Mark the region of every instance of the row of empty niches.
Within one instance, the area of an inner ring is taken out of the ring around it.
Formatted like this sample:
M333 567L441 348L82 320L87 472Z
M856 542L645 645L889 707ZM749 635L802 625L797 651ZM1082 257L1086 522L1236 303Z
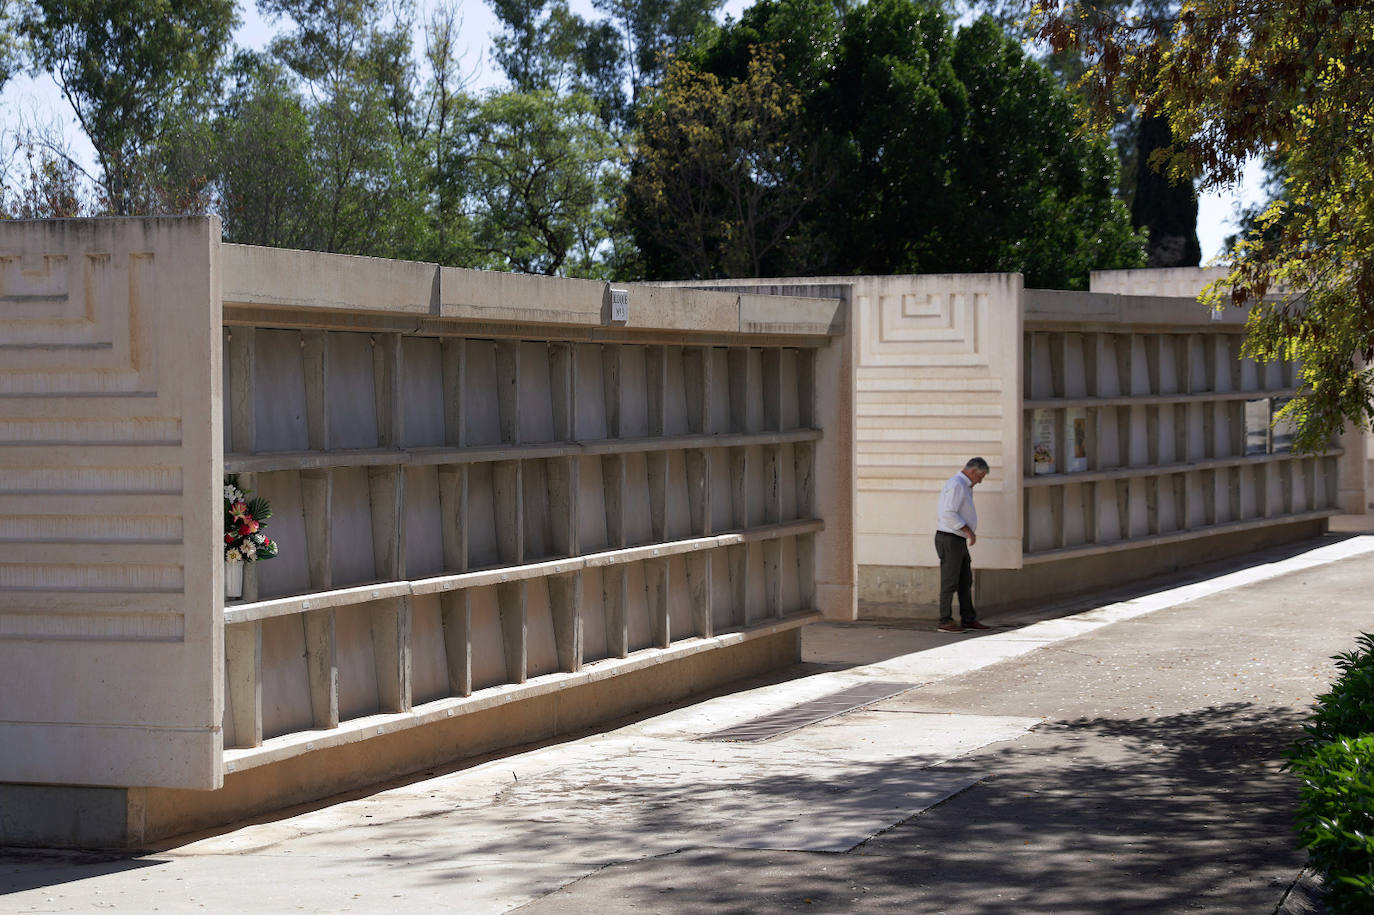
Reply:
M1290 447L1291 428L1281 421L1271 437L1271 423L1276 412L1267 400L1256 401L1264 407L1259 416L1248 410L1244 399L1061 408L1044 407L1025 410L1023 473L1029 476L1036 472L1035 454L1037 447L1048 447L1056 473L1140 467L1244 456L1248 454L1283 451Z
M511 341L229 327L225 334L224 389L229 395L223 426L227 453L401 447L474 446L692 434L756 433L812 428L813 353L810 349ZM251 431L233 427L251 422Z
M264 738L313 729L304 613L262 620L262 711ZM374 633L375 617L388 611L385 600L337 608L334 612L340 720L355 719L383 710L378 671L394 666L394 659L379 658ZM759 541L747 545L747 605L735 603L729 549L713 549L701 554L710 568L709 612L715 634L732 631L763 619L770 577L765 565L765 544ZM435 594L411 597L411 658L412 698L415 705L450 697L450 665L460 662L447 656L441 597ZM507 669L506 633L513 630L503 627L497 586L469 589L471 624L469 630L472 686L475 691L521 680L517 672ZM558 672L558 655L549 588L544 578L526 582L526 678ZM608 633L607 570L594 568L579 572L584 664L610 658L614 635ZM697 637L690 597L690 563L684 555L667 559L668 638L671 643ZM628 649L635 651L652 646L651 612L645 563L626 563ZM798 551L808 549L807 537L778 540L777 587L780 617L802 611L804 563L799 562ZM233 709L225 708L225 746L243 746L233 729Z
M279 471L241 475L241 481L270 501L274 512L266 530L279 544L279 556L256 565L259 599L307 593L327 585L310 579L310 568L329 568L329 588L386 580L417 579L441 574L654 543L811 518L808 490L814 452L806 443L701 449L711 485L700 492L694 514L687 467L690 451L398 467L341 467L323 471ZM399 541L399 568L379 568L378 559L393 538ZM317 498L326 487L301 485L323 474L329 474L328 505ZM311 542L311 531L327 533L327 545ZM662 487L662 500L651 498L651 485ZM457 487L466 490L466 499L452 495ZM650 468L659 461L661 480ZM623 462L623 488L619 475L618 462ZM612 537L621 524L623 539ZM328 556L311 554L327 548Z
M1309 458L1121 479L1027 487L1024 492L1024 542L1029 553L1063 548L1124 541L1200 529L1228 523L1272 519L1335 508L1337 503L1335 458Z
M1300 364L1294 361L1261 362L1240 355L1241 335L1233 333L1150 334L1132 333L1064 333L1034 332L1024 335L1024 397L1029 400L1059 398L1108 397L1285 390L1293 388L1300 375Z

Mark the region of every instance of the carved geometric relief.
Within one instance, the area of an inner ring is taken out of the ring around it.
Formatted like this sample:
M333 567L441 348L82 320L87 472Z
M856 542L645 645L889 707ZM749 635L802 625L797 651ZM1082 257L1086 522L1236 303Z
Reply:
M7 321L70 319L82 316L70 314L71 299L68 294L67 256L61 254L30 258L15 256L0 257L0 313Z
M183 492L182 419L145 395L157 394L150 335L158 320L152 254L95 243L0 254L0 640L178 641L184 633L180 611L146 606L157 595L180 595L186 586L180 547L185 533L179 506ZM17 226L17 240L28 243L46 230ZM135 598L136 613L120 603ZM103 395L94 400L69 400L84 395Z
M144 361L150 327L146 312L153 255L137 251L115 258L109 251L86 251L72 257L54 252L43 255L0 255L0 394L96 394L150 392L154 388Z
M858 304L864 309L860 322L861 366L964 367L983 367L988 365L987 328L988 295L980 292L936 292L920 294L881 295Z

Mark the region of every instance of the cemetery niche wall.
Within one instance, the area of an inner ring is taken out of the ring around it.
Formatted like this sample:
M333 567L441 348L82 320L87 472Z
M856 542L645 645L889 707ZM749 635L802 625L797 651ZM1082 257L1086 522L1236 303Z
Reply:
M626 286L547 278L457 270L434 265L221 244L216 219L15 221L0 225L6 359L0 394L1 532L29 543L0 562L0 843L129 845L250 815L508 745L548 737L799 660L799 626L855 614L848 363L842 302ZM225 473L271 503L277 558L244 564L242 597L225 600L220 500Z
M1240 359L1245 315L1233 309L1213 314L1195 301L1202 287L1220 275L1216 270L1172 269L1095 272L1089 293L1023 289L1019 275L943 275L769 279L693 286L748 292L830 294L850 302L855 414L856 544L862 616L935 618L939 568L932 544L937 497L943 482L975 454L989 459L993 472L975 493L981 522L974 555L976 600L984 611L1044 601L1323 533L1329 517L1344 511L1363 513L1367 504L1364 434L1353 430L1319 456L1292 453L1290 428L1269 422L1297 387L1298 365Z

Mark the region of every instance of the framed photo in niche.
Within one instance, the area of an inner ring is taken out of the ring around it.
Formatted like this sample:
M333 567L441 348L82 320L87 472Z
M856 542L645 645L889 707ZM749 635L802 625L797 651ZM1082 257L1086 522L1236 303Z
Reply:
M1057 447L1054 411L1049 409L1035 409L1032 415L1032 458L1034 475L1051 474L1056 472L1056 458Z
M1071 408L1066 411L1064 435L1065 472L1073 473L1086 471L1089 467L1088 419L1087 409L1082 408Z

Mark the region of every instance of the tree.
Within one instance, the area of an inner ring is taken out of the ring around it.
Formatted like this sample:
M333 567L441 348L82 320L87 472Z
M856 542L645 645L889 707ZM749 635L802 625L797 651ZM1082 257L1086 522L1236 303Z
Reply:
M233 85L217 122L218 147L219 209L226 241L278 247L309 247L313 239L314 214L318 211L317 187L310 160L311 137L310 118L305 101L281 66L269 59L249 53L240 54L233 65Z
M464 192L471 205L475 248L490 266L537 274L590 276L595 273L599 253L609 234L610 207L620 179L616 148L597 117L594 101L582 94L560 96L548 90L528 93L508 92L491 94L476 107L463 133L463 142L448 154L445 178Z
M493 37L494 57L515 90L522 92L554 91L567 92L588 88L588 79L596 79L597 53L592 49L605 39L605 25L595 24L572 12L566 0L487 0L502 25L502 32ZM601 64L617 72L622 64L617 53Z
M813 183L822 170L806 158L807 145L799 136L800 95L776 79L776 54L764 48L753 56L745 79L727 84L713 74L700 72L682 60L671 61L663 86L650 92L641 115L640 154L626 200L643 255L652 275L695 279L729 276L762 276L803 259L790 249L800 243L800 222L811 198L824 189Z
M271 53L303 81L309 103L310 131L310 165L316 187L316 207L311 213L311 233L307 247L325 251L395 257L418 257L425 245L423 165L415 143L418 126L414 117L414 68L410 53L409 5L402 4L392 16L380 0L261 0L260 5L267 14L290 16L296 27L273 40Z
M702 36L713 23L713 16L724 0L593 0L594 7L607 15L615 27L623 44L623 56L631 89L630 108L637 106L645 89L657 83L665 72L668 59Z
M1149 230L1146 249L1148 267L1198 266L1202 258L1197 231L1198 202L1191 179L1163 173L1152 159L1155 151L1170 149L1173 139L1167 118L1154 115L1139 119L1135 124L1136 144L1135 167L1136 171L1131 205L1132 225Z
M1028 285L1045 288L1083 288L1092 269L1139 264L1140 238L1132 229L1123 204L1115 197L1116 161L1101 138L1077 136L1074 103L1045 68L1031 59L987 17L961 30L953 45L954 74L967 93L968 110L949 150L952 211L931 231L943 243L943 251L931 251L925 259L946 271L1021 271Z
M1130 211L1134 228L1146 230L1145 247L1148 267L1196 266L1202 258L1197 236L1197 196L1191 180L1160 174L1151 160L1155 151L1173 144L1167 121L1158 118L1142 119L1133 106L1126 106L1117 113L1108 133L1121 165L1118 194ZM1084 22L1099 17L1143 16L1156 17L1176 14L1180 0L1076 0L1077 14ZM1027 6L1026 0L967 0L971 8L988 12L1007 33L1027 41L1035 35L1025 17ZM1073 90L1088 66L1083 56L1071 47L1045 52L1044 42L1033 45L1040 51L1039 60L1057 79L1060 85Z
M21 34L23 8L18 0L0 0L0 88L23 69L26 53L25 44Z
M158 210L181 194L181 189L158 187L156 162L172 125L171 111L194 111L215 94L216 69L236 21L234 0L33 0L32 8L21 24L21 34L30 42L35 63L52 74L96 151L111 212L120 215Z
M461 24L456 7L442 5L433 9L424 30L423 58L428 70L428 78L421 95L424 107L419 139L425 174L423 181L428 197L428 242L423 257L447 265L467 265L473 262L470 221L463 207L464 188L444 179L444 158L453 147L456 133L462 128L473 102L466 90L466 83L459 70L461 56L457 50Z
M1257 231L1240 240L1232 252L1232 272L1205 297L1209 305L1227 301L1250 312L1244 352L1259 359L1298 358L1302 364L1300 396L1286 410L1297 425L1296 446L1309 451L1322 448L1348 422L1367 429L1374 418L1374 377L1367 366L1374 361L1374 119L1367 98L1374 81L1374 6L1354 0L1194 0L1177 16L1113 18L1087 22L1056 0L1037 0L1035 7L1041 35L1056 48L1081 48L1093 63L1085 78L1086 97L1099 124L1128 102L1167 119L1177 142L1155 157L1177 177L1198 177L1207 190L1235 182L1250 156L1276 157L1286 170L1285 195L1262 216Z
M720 80L724 94L749 82L757 47L775 48L779 99L793 94L800 102L766 139L779 149L764 157L789 171L787 183L802 190L805 203L795 208L777 191L760 197L760 203L777 207L759 224L786 228L785 237L771 246L763 269L783 273L885 273L978 270L1022 271L1031 285L1085 286L1089 269L1139 265L1140 244L1120 203L1114 200L1115 162L1100 140L1077 136L1069 97L990 20L976 22L955 37L948 16L938 8L911 0L874 0L862 5L838 8L825 0L762 0L690 57L693 67ZM674 246L654 232L702 233L690 220L645 220L646 204L659 191L647 186L661 139L645 130L631 176L630 214L651 276L668 276L673 264L653 252ZM676 111L684 137L696 131L747 138L766 121L752 119L746 108L700 105ZM727 183L732 156L719 154L712 182ZM745 268L717 259L710 268L717 276ZM720 124L725 114L741 119L737 128Z
M644 91L661 80L667 59L701 36L713 25L713 14L723 0L594 0L594 6L608 18L596 22L574 14L566 0L486 0L502 24L502 32L494 38L496 60L516 90L524 92L547 90L585 93L596 99L600 116L610 127L628 126ZM631 87L627 98L624 87Z
M24 131L17 135L13 154L7 164L0 189L0 218L15 219L50 218L66 218L95 215L96 203L90 198L88 177L76 166L71 157L60 150L53 140L34 131Z

